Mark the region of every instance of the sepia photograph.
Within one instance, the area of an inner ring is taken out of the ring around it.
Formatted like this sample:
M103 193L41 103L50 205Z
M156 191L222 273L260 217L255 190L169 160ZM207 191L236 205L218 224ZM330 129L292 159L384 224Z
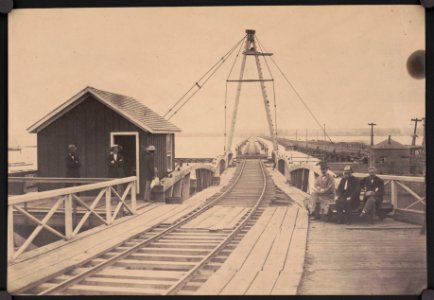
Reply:
M282 5L276 6L127 7L16 9L8 14L8 174L7 211L7 290L12 295L420 295L427 285L425 106L425 9L419 5Z

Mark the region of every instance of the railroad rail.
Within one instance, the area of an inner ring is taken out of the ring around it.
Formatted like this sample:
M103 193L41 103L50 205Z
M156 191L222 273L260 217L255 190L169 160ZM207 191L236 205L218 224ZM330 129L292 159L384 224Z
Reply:
M38 283L19 293L44 295L55 294L118 294L165 295L195 291L207 278L206 274L217 269L225 259L262 212L260 206L264 205L264 196L269 183L263 163L259 160L243 160L240 165L231 183L226 190L213 196L204 205L168 224L160 223L89 260L85 261L60 275L51 278L42 283ZM246 208L238 217L230 228L218 227L207 229L195 227L194 222L208 211L219 205L229 205L240 204Z

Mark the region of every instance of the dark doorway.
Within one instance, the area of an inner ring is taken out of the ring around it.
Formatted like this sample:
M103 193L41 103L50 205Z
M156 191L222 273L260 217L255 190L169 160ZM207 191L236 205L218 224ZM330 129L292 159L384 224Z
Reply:
M124 157L124 168L125 176L136 176L137 172L136 161L137 156L136 155L136 135L118 135L114 134L113 139L114 144L122 146L122 150L121 153Z

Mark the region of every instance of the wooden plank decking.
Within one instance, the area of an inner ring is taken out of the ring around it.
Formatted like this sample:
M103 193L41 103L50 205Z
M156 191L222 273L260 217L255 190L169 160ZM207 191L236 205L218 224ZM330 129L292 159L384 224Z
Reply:
M306 255L306 260L302 282L298 290L300 295L335 294L374 295L387 294L391 295L420 294L427 284L426 253L426 236L419 233L421 227L386 219L383 223L377 222L372 225L357 219L352 225L344 225L315 221L310 221Z
M275 294L295 294L303 269L304 253L307 230L307 213L295 205L286 207L267 207L259 219L248 232L221 267L203 284L195 294L208 295L237 295L260 294L264 295Z

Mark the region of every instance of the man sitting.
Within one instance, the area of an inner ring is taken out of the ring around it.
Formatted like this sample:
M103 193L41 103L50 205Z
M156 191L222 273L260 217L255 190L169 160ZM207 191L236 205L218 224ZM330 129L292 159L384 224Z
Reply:
M353 172L351 166L348 165L344 167L343 177L340 182L337 189L336 209L338 214L339 219L338 222L343 224L346 220L346 224L350 224L351 220L350 218L352 210L358 207L360 202L359 198L360 192L360 186L359 182L352 174Z
M362 179L361 184L361 188L365 191L364 200L366 201L364 207L360 216L363 217L370 213L375 209L380 218L383 219L384 217L379 210L381 206L383 200L384 190L384 181L376 175L376 171L375 167L368 167L369 176Z
M313 209L314 210L312 214L315 219L320 219L320 216L328 213L329 209L329 205L333 203L335 195L335 184L334 179L328 172L328 167L325 163L321 163L320 166L321 171L321 175L316 178L314 186L313 191L310 198L309 210Z

